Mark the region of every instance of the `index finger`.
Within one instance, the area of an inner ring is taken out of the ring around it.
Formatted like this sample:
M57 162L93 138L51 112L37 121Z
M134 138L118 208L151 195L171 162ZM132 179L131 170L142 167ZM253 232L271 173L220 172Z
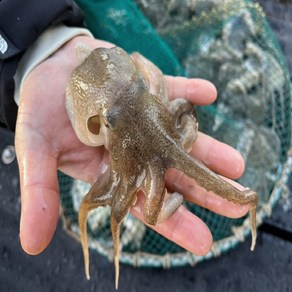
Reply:
M177 98L184 98L197 105L207 105L214 102L217 97L217 91L215 86L209 81L204 79L194 78L179 77L169 76L165 76L166 81L170 100Z

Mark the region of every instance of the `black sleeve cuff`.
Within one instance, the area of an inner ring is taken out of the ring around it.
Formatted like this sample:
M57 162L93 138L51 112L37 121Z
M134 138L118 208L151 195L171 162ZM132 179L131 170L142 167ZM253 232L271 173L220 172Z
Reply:
M7 1L0 1L0 122L6 124L11 130L15 129L17 110L17 106L14 100L14 82L13 77L16 71L19 60L23 54L38 37L44 31L50 26L54 24L63 23L69 26L82 26L83 22L83 16L74 1L70 0L53 0L49 1L31 0L11 0Z

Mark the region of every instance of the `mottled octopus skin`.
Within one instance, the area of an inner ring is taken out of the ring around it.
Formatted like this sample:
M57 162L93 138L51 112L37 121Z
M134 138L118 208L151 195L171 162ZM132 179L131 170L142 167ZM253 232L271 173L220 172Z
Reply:
M198 126L193 106L188 102L182 99L172 101L168 100L166 85L162 74L158 68L140 55L135 53L130 56L120 48L116 47L111 49L99 48L87 54L84 62L73 71L67 87L67 110L74 129L77 135L82 142L90 146L96 146L104 144L109 153L109 167L97 180L82 201L79 212L79 221L82 245L84 254L86 275L89 279L89 259L87 239L87 216L90 210L107 205L111 205L111 230L113 239L116 274L116 288L118 284L119 266L119 252L120 224L136 200L136 194L140 189L145 194L144 215L145 221L149 224L154 225L162 221L173 213L182 204L179 193L169 197L168 203L164 203L166 191L165 184L165 173L168 168L176 168L195 180L198 185L229 201L243 205L249 204L252 235L252 250L254 249L256 238L256 211L258 199L257 193L249 189L240 191L210 170L199 161L187 154L197 136Z

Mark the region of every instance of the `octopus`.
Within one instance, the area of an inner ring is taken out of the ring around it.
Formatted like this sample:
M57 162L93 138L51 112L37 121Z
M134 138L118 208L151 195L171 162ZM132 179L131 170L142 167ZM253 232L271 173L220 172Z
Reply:
M144 219L149 225L155 225L162 222L174 213L183 202L183 196L178 193L169 194L165 185L165 173L168 168L175 168L196 181L199 186L227 200L238 204L250 206L250 220L252 232L252 242L251 249L254 250L256 239L256 211L258 200L258 196L256 192L247 188L241 191L210 170L201 162L188 154L198 135L198 123L194 107L191 103L183 99L169 100L165 80L161 71L152 63L138 53L129 54L119 47L111 48L98 48L92 51L84 48L80 50L82 62L72 73L66 88L66 106L72 126L78 138L86 145L95 147L103 145L109 152L109 164L106 170L102 173L82 200L78 215L81 241L84 257L86 275L89 280L89 255L87 237L87 216L90 211L101 206L111 205L110 223L113 242L113 251L116 275L115 284L117 289L119 274L120 235L120 224L136 201L138 191L142 191L145 196L145 202L143 207Z

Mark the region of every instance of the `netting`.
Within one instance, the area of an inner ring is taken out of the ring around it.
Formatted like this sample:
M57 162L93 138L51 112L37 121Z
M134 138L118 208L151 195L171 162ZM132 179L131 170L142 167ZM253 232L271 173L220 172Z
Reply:
M155 63L166 74L204 78L213 82L218 90L218 99L213 105L197 108L200 130L232 146L241 152L246 162L246 170L238 182L257 191L260 199L257 215L259 224L269 215L275 203L286 190L286 184L291 168L291 83L284 57L259 5L250 1L188 0L177 0L95 1L77 0L85 14L87 25L96 37L110 41L130 52L138 51ZM202 260L216 256L234 246L249 234L249 224L247 218L237 219L229 219L190 203L185 203L187 207L208 225L213 235L215 242L211 252L205 256L195 256L161 236L130 215L123 221L121 229L121 246L122 250L120 261L138 266L176 266L196 263ZM78 220L78 210L81 199L91 186L60 174L61 198L66 229L78 237L79 233ZM112 243L109 220L110 208L100 208L91 212L88 222L89 242L90 247L112 259Z

